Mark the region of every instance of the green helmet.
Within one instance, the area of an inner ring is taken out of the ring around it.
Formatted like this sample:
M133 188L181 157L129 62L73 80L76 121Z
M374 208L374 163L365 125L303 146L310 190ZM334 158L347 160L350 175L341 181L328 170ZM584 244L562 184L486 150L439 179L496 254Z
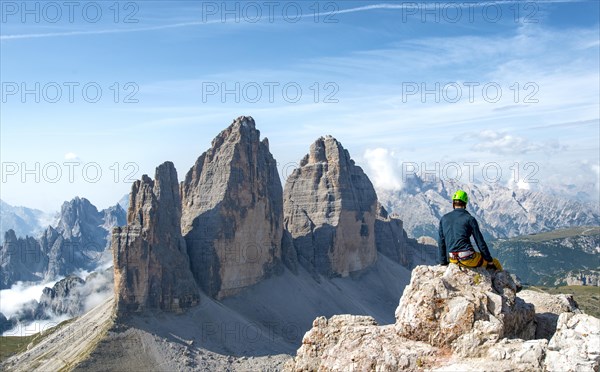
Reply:
M463 201L466 205L468 202L468 196L466 192L462 190L457 190L454 194L452 200L458 200Z

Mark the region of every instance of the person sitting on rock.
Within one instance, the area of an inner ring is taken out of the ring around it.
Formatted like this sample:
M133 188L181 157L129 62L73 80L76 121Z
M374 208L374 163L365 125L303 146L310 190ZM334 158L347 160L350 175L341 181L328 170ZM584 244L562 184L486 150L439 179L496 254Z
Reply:
M470 268L479 267L485 267L491 269L498 270L502 269L498 260L493 258L490 253L476 220L466 209L468 201L468 196L466 192L462 190L457 190L453 196L453 210L442 217L439 224L438 251L438 260L441 265L447 265L451 263ZM477 245L479 252L474 249L469 239L473 236Z

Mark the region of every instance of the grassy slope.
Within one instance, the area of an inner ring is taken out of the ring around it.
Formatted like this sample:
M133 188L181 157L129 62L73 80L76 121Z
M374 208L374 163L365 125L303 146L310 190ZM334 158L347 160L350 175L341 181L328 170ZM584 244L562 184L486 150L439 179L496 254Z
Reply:
M73 318L62 322L55 326L43 332L28 336L0 336L0 363L11 356L19 353L25 351L30 343L34 346L42 340L62 327L70 323L77 318Z
M578 236L589 236L600 235L600 227L596 226L585 226L581 227L577 227L561 229L556 230L537 234L532 234L513 238L508 240L509 241L542 242L545 242L557 239L561 239Z

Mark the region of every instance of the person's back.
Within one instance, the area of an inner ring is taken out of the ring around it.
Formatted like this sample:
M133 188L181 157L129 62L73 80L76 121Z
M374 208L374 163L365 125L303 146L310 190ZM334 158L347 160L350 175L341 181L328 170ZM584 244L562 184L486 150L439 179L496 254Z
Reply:
M495 268L499 266L499 262L493 259L475 218L465 209L468 202L468 196L464 191L458 190L453 197L453 210L442 217L440 221L438 242L439 254L438 260L441 265L448 265L449 262L459 264L463 266L472 267L486 266L490 268ZM472 235L480 252L476 252L471 243L470 238Z

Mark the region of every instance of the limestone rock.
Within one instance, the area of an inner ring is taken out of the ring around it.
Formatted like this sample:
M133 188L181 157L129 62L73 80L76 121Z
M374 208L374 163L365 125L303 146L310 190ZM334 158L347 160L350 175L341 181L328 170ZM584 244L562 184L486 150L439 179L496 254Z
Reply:
M417 242L420 244L429 245L437 247L438 243L437 244L437 240L432 237L428 236L419 236L421 237L417 238Z
M306 334L296 356L285 365L286 371L319 371L360 370L395 371L399 370L460 371L562 371L598 371L600 362L600 320L589 315L564 312L560 315L556 332L549 342L545 339L532 339L535 335L534 306L516 295L517 286L510 273L490 271L483 269L464 269L452 264L447 267L439 266L418 266L413 270L410 285L406 287L396 311L396 325L378 326L372 318L363 316L337 315L329 319L317 318L313 323L313 328ZM568 296L554 296L523 291L523 297L537 304L538 310L556 313L564 311L579 311Z
M396 217L388 214L384 207L378 204L378 211L375 222L375 240L377 250L393 260L405 266L409 266L409 260L407 247L410 243L407 235L403 228L403 221Z
M182 231L187 243L192 270L197 281L206 293L221 298L233 294L268 277L280 261L283 226L282 188L275 161L269 150L268 140L260 140L260 132L256 129L254 120L250 117L240 117L212 141L211 148L200 156L181 184L181 193L183 206Z
M113 227L124 226L126 223L126 211L122 208L120 204L117 204L106 209L101 211L103 215L103 222L102 227L107 231L112 231Z
M560 314L567 312L576 313L581 313L572 295L564 294L560 294L554 295L531 290L523 290L517 295L526 302L533 304L536 312L535 317L537 325L536 334L536 339L544 338L549 340L555 334L558 319Z
M565 275L564 281L568 286L575 285L600 286L600 270L576 270L570 272Z
M50 280L69 275L79 269L93 271L102 260L103 255L110 246L110 232L114 226L120 226L125 224L125 212L119 207L112 207L106 210L99 211L88 199L76 197L71 200L63 203L56 227L49 226L40 239L40 244L48 256L48 267L45 274L45 279Z
M435 348L422 342L415 341L399 338L393 326L378 327L373 317L365 316L337 315L329 319L322 317L317 318L313 323L313 328L306 333L296 357L287 363L284 370L291 371L395 371L401 370L410 371L420 370L432 361Z
M547 347L547 340L530 340L526 341L518 339L502 339L497 343L492 345L482 357L474 358L467 358L460 356L451 356L449 360L440 362L443 365L432 369L432 371L439 372L465 372L469 371L476 372L520 372L543 371L543 364Z
M83 300L78 294L78 290L85 282L84 280L74 275L70 275L56 283L52 288L47 287L43 289L39 304L43 309L44 311L50 311L55 314L67 314L71 316L76 316L80 314L83 307Z
M375 222L378 211L377 197L370 181L361 168L355 165L349 154L338 141L330 136L320 138L311 145L309 153L302 160L299 168L295 169L287 180L284 193L284 205L285 227L291 234L301 263L308 268L329 276L346 276L352 272L364 269L375 262L377 254L375 242Z
M549 342L545 365L547 371L559 371L569 372L592 371L597 372L600 368L600 319L584 314L564 313L559 316L556 332Z
M0 289L10 288L12 284L18 281L37 281L42 279L48 266L48 258L46 253L40 245L38 241L32 237L18 238L13 230L8 230L4 235L4 243L0 248Z
M172 163L167 162L157 167L154 181L145 175L133 184L131 193L126 227L118 227L113 230L112 245L114 260L115 294L118 314L147 309L158 309L176 311L195 305L199 300L199 292L191 272L184 239L181 234L180 220L181 216L181 204L176 171Z
M534 311L533 306L516 297L516 286L508 272L493 272L482 268L466 269L452 264L448 266L417 266L413 271L410 284L405 290L396 313L396 327L400 335L407 338L427 342L435 346L451 347L456 354L467 356L481 354L489 344L493 343L504 337L517 337L527 339L532 339L535 333Z

